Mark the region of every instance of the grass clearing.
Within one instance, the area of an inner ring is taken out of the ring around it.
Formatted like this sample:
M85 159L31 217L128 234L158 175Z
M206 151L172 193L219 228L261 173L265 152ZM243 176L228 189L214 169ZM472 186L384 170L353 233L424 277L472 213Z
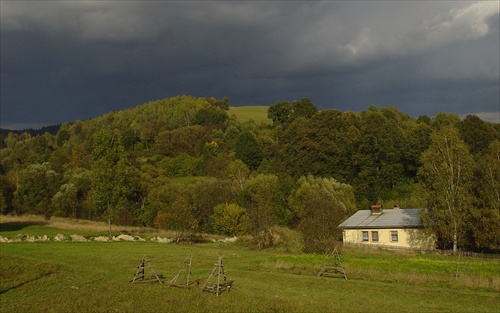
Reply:
M229 117L230 116L234 115L240 123L244 123L252 120L258 125L262 124L269 125L273 122L267 117L267 112L270 106L242 106L240 107L230 107L228 113Z
M184 185L193 182L194 182L207 177L199 176L184 176L186 177L181 177L171 178L170 180L173 185Z
M342 258L349 280L316 276L326 259L326 255L280 253L271 251L251 251L237 243L228 243L224 246L213 244L179 245L150 242L91 242L25 242L0 244L0 312L72 312L77 311L110 312L335 312L500 312L500 265L498 260L467 259L468 269L455 279L456 259L451 257L352 247L342 247ZM146 255L158 274L163 274L167 281L174 277L183 266L183 260L193 252L192 279L200 279L200 287L186 290L156 283L130 284L142 257ZM218 296L199 291L219 256L223 256L223 262L227 277L234 281L232 290ZM5 221L2 217L1 234L11 236L31 230L41 232L56 228L51 225L31 225L18 229L4 227Z

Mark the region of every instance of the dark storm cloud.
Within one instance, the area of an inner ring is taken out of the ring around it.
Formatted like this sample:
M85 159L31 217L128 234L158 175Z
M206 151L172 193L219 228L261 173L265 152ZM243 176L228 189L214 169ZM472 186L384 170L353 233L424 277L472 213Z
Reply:
M310 97L319 108L334 108L357 111L364 110L371 104L379 106L396 106L403 112L415 116L426 114L431 116L439 112L453 112L461 114L486 112L483 117L498 122L499 100L499 2L487 2L267 2L71 1L1 1L1 126L7 128L34 127L97 116L109 111L132 107L150 100L184 94L199 96L230 97L232 105L269 105L277 101Z

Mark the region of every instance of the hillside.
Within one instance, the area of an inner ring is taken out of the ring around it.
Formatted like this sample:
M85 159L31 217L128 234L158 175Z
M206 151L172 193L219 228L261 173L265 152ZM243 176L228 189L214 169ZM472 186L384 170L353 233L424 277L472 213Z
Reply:
M47 132L48 133L54 135L56 135L61 125L59 123L58 125L54 125L42 127L38 129L31 129L33 128L18 130L14 130L4 129L0 128L0 135L5 136L5 137L10 133L21 134L25 132L32 136L35 136L42 135Z
M36 136L12 133L2 139L0 154L0 209L3 214L31 214L101 221L122 225L148 227L174 231L180 239L193 233L204 232L228 236L250 234L265 243L269 229L279 226L303 237L305 252L320 252L328 250L332 243L341 239L341 232L335 227L356 211L378 203L390 208L397 204L404 208L427 208L434 211L427 225L440 225L434 231L441 237L440 248L450 248L454 237L441 230L450 227L443 216L445 199L440 198L448 180L437 180L433 177L447 177L446 168L468 165L458 169L465 179L457 181L461 204L453 216L460 225L460 249L493 252L500 250L495 226L498 221L498 203L491 190L499 191L500 169L498 154L500 147L500 127L471 115L461 120L457 115L441 113L434 118L423 116L415 119L393 108L371 107L360 113L318 109L309 98L278 102L268 107L231 107L229 99L201 98L179 96L148 102L123 111L114 111L89 120L62 124L55 135L48 133ZM435 162L446 162L439 153L443 138L447 138L463 162L444 166ZM431 172L438 167L441 173Z

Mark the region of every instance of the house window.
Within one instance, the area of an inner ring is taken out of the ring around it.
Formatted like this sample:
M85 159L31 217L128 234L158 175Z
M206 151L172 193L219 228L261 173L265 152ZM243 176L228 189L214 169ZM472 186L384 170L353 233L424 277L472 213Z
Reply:
M390 232L391 238L391 242L398 242L398 232L396 231L392 231Z
M362 231L362 240L363 242L367 242L369 241L368 236L368 231Z
M372 242L378 242L379 240L378 235L378 231L372 231Z

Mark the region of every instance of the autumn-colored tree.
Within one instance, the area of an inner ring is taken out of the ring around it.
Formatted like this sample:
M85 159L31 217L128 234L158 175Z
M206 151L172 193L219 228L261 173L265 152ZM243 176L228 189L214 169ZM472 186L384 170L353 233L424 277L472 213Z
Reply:
M214 212L211 219L212 220L213 230L217 233L229 236L235 236L247 234L251 227L251 222L245 209L241 207L236 204L220 204L215 207Z

